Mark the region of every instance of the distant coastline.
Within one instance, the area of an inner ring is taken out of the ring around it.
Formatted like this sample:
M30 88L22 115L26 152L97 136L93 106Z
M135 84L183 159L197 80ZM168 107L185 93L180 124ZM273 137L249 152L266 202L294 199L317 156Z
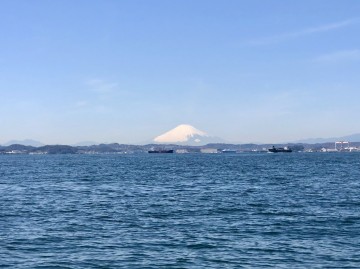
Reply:
M157 144L137 145L113 143L109 144L101 144L89 146L52 145L38 146L40 147L31 146L27 146L19 144L15 144L7 146L0 146L0 154L82 154L127 154L146 153L153 148L170 149L176 153L220 153L230 150L236 153L256 153L267 152L270 147L289 147L295 152L337 152L339 151L360 152L360 142L353 142L346 146L340 145L335 146L335 142L327 142L325 143L318 143L314 144L300 143L274 144L236 144L214 143L201 146L191 146L171 144Z

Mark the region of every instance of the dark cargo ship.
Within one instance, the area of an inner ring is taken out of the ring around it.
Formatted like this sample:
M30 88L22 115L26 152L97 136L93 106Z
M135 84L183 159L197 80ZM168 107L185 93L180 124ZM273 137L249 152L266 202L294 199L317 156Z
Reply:
M174 150L149 150L148 153L174 153Z
M289 153L293 151L291 149L286 147L283 148L279 147L281 148L276 148L273 146L272 148L268 149L269 152L276 153L280 152Z

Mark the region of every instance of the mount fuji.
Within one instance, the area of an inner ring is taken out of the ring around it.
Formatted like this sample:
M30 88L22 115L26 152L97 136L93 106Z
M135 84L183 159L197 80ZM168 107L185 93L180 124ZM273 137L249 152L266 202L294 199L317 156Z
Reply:
M208 135L207 133L196 128L190 125L182 124L165 133L154 138L153 142L157 143L168 144L192 145L204 145L210 143L220 143L224 141L219 138Z

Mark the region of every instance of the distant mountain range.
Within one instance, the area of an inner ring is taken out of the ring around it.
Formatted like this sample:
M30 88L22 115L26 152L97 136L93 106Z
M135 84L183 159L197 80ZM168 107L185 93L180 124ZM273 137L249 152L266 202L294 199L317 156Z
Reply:
M299 140L292 143L303 143L310 144L323 143L341 141L356 142L360 142L360 133L356 133L358 134L354 134L340 137L322 138L314 138Z
M150 142L145 144L169 144L178 145L197 146L201 146L209 144L226 144L231 145L222 139L217 137L211 136L204 132L199 130L192 126L183 124L161 135L156 137ZM333 143L337 141L360 142L360 133L339 137L323 138L312 138L294 141L287 143L281 143L284 144L314 144ZM23 140L12 140L5 143L0 146L6 147L12 145L21 145L33 147L41 147L45 145L45 144L35 140L29 139ZM102 145L96 142L90 141L84 141L71 145L74 147L78 147ZM236 143L233 145L245 145L242 143ZM258 145L265 145L267 144L261 143L255 143Z
M20 145L35 147L40 147L45 145L44 143L34 140L30 139L26 139L24 140L11 140L1 145L4 146L8 146L17 144ZM74 144L70 145L75 147L79 146L87 146L96 145L101 144L93 141L92 141L84 141Z

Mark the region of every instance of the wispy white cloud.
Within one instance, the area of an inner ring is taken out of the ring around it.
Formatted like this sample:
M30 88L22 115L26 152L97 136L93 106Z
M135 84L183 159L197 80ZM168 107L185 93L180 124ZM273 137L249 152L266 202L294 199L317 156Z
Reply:
M318 26L312 27L297 31L280 34L251 40L247 43L250 45L264 45L278 43L282 42L287 40L294 39L318 33L322 33L331 31L346 27L352 25L357 24L360 22L360 18L353 18L355 19L350 19L333 23L326 24Z
M119 84L116 82L111 82L101 79L90 79L84 82L86 93L83 97L84 98L77 101L72 105L78 109L90 109L94 111L100 112L104 112L106 105L104 104L109 104L114 97L119 93Z
M360 21L357 17L356 19L350 19L334 23L332 23L316 27L306 29L302 31L295 33L290 34L295 37L309 34L325 32L338 29L341 28L358 23L360 22Z
M93 108L96 113L104 114L109 113L113 110L108 106L100 104L98 105L97 105Z
M81 100L81 101L76 102L75 106L79 108L84 107L86 107L89 103L89 102L85 100Z
M98 79L90 79L92 80L88 80L86 83L90 88L93 91L100 94L105 94L113 92L117 90L119 85L115 82L109 82L104 80Z
M337 51L335 52L322 55L321 55L313 60L316 62L321 63L337 63L341 62L358 61L360 60L360 51L359 49L355 49L353 50L349 50Z

